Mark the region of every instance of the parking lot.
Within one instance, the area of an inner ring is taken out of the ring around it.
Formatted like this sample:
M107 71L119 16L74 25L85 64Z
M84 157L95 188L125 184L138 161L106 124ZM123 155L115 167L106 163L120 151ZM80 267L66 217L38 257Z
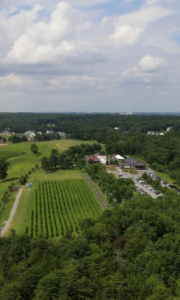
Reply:
M167 181L162 180L161 177L158 176L154 174L154 172L150 169L146 169L148 170L142 170L141 172L139 169L137 174L132 174L127 172L119 171L121 172L115 171L108 171L109 173L113 173L117 175L117 177L126 178L130 178L134 181L136 188L139 193L149 195L153 198L155 199L155 198L159 197L160 193L159 191L149 185L147 185L145 181L143 183L143 179L141 182L139 181L143 173L146 172L149 177L150 175L153 180L157 180L161 183L162 187L166 187L172 189L178 193L179 194L180 194L180 190L175 186L166 182ZM138 178L139 178L139 180L135 179Z
M146 184L144 181L140 180L140 177L136 176L138 175L133 175L125 172L124 174L123 172L123 178L130 178L134 181L135 185L135 186L137 190L140 194L150 195L153 199L157 199L155 198L159 197L160 193L151 187L151 186ZM156 191L156 193L154 192Z

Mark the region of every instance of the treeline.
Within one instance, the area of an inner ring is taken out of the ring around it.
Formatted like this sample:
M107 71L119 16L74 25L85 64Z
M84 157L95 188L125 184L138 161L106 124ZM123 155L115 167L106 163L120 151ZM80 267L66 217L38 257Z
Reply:
M26 136L24 135L13 135L9 137L8 140L9 142L14 143L27 142L28 140Z
M37 141L47 141L56 140L60 140L61 138L61 136L57 133L53 133L47 134L43 133L41 134L37 134L35 138L33 138Z
M43 170L47 171L56 170L57 168L61 169L66 170L78 167L78 168L82 169L85 165L85 161L84 156L87 155L96 154L94 153L99 152L103 149L102 148L98 143L90 145L88 144L82 144L78 146L73 146L68 149L62 153L59 153L58 150L54 149L51 150L51 154L50 157L48 157L44 156L41 161L41 165Z
M10 237L0 239L0 300L53 300L58 299L77 300L110 300L180 300L180 261L179 257L180 249L180 205L179 196L175 195L166 197L165 201L154 200L149 197L140 196L124 201L123 205L117 206L113 209L105 211L102 217L97 221L89 219L85 220L81 223L82 234L74 238L69 231L62 239L48 240L42 236L32 239L27 235L19 236L12 229Z
M53 130L58 131L63 131L75 137L84 140L93 139L97 139L96 135L104 135L110 129L114 130L115 127L118 127L120 133L127 131L134 133L139 133L137 132L146 133L150 130L155 131L164 131L168 126L173 127L173 131L180 131L180 120L179 116L172 116L150 115L133 115L129 116L116 114L112 115L112 114L57 114L23 113L1 113L0 118L0 132L5 128L10 127L12 131L19 132L24 132L28 130L33 130L40 131L44 132L52 126Z

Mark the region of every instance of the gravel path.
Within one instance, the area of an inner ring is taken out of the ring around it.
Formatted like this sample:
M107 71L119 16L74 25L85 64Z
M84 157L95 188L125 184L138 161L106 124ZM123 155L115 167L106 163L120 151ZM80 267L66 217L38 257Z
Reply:
M5 221L5 225L2 230L1 233L1 237L3 237L11 225L11 223L15 214L20 198L22 193L23 189L21 188L18 193L16 197L15 201L10 214L8 221Z
M93 182L88 175L85 175L85 177L89 183L91 185L97 196L101 202L103 206L107 209L108 209L108 206L107 205L100 194Z

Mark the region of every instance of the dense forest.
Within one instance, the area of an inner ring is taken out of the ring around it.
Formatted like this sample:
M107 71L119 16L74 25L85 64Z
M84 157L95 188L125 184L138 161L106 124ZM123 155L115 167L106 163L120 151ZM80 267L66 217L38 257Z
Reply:
M17 235L12 231L10 237L0 239L0 299L5 300L49 300L62 299L77 300L91 299L104 300L108 299L127 300L171 300L180 299L180 205L179 196L174 193L167 195L165 201L153 200L149 197L140 196L124 201L122 206L116 205L114 209L105 211L102 217L97 222L87 219L81 223L81 236L74 238L69 231L61 240L46 240L42 235L32 240L28 235L21 236Z
M146 133L150 130L155 131L159 131L166 130L167 127L172 126L174 131L180 131L180 116L175 116L147 115L130 115L108 114L66 114L50 113L52 114L44 113L0 113L0 131L5 128L10 127L13 132L22 133L28 130L32 130L45 131L50 128L51 124L55 131L63 131L67 133L67 134L71 134L78 138L85 140L92 138L98 140L99 135L106 136L110 132L114 132L114 128L116 127L120 128L116 135L125 131L129 131L133 133Z

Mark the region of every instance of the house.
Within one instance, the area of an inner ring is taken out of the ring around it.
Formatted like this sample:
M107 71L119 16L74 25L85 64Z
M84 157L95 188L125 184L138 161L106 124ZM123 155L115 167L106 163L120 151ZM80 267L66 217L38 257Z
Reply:
M54 134L54 131L52 130L48 130L44 133L48 135L49 134Z
M15 135L15 133L11 131L10 132L10 128L6 128L0 133L3 135L10 136Z
M167 133L168 132L173 129L171 128L173 127L167 127L166 131L167 129Z
M121 164L121 166L120 164L121 169L131 169L144 170L146 169L146 165L141 162L140 162L133 158L129 157L125 159L124 160Z
M57 132L58 135L62 137L65 136L65 132Z
M100 162L98 158L94 155L89 155L91 156L86 156L84 157L87 163L99 163Z
M153 131L149 131L148 130L147 135L158 135L158 132Z
M118 130L119 130L119 127L116 127L113 129Z
M28 137L32 139L36 137L36 132L34 131L28 130L30 131L26 131L25 134L26 135L30 136Z
M164 133L160 132L162 133L159 133L160 136L164 136Z
M101 164L106 164L107 158L106 160L106 155L101 155L98 153L94 154L94 156L98 159Z

